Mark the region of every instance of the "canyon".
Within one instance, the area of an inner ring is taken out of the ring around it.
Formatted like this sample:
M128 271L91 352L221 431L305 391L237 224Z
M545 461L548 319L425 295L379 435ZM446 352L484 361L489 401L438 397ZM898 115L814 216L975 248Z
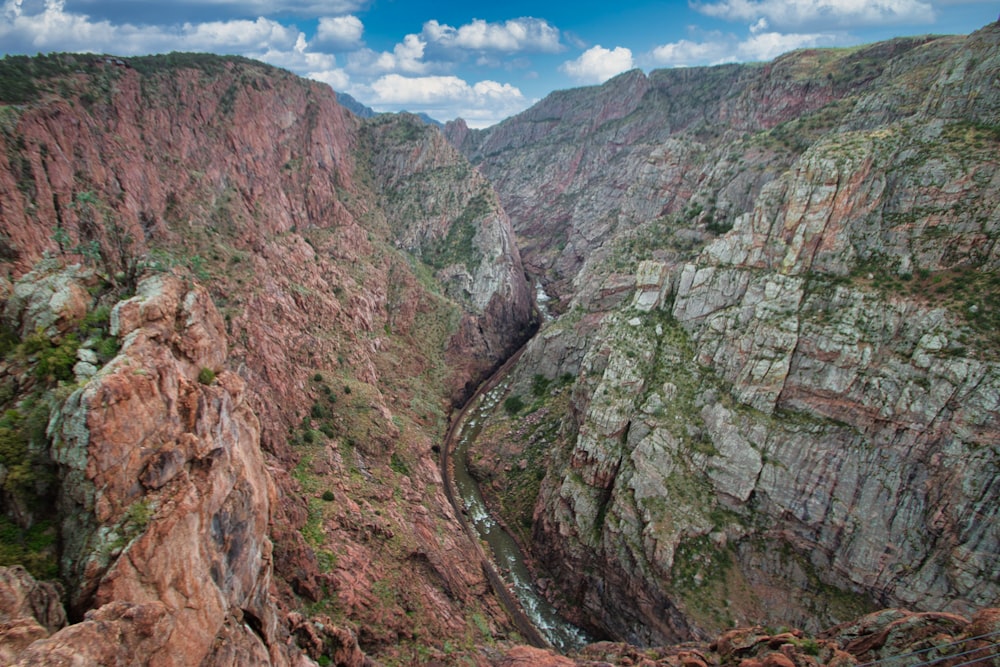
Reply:
M965 36L907 38L853 49L796 51L769 63L622 74L601 86L558 92L495 127L472 131L458 120L439 130L406 113L360 118L341 107L328 87L246 59L182 54L123 59L68 54L4 59L0 68L0 260L3 264L0 473L4 544L0 574L0 654L6 664L295 665L415 664L849 665L952 641L971 651L993 645L970 638L1000 631L997 611L1000 376L997 355L1000 104L1000 25ZM468 457L487 501L523 548L543 594L598 641L568 656L527 646L499 600L446 492L438 455L452 416L490 374L526 344ZM535 305L536 284L546 293L547 314Z
M446 131L495 185L521 243L523 256L561 313L530 342L509 395L531 413L497 411L492 437L482 441L476 464L497 508L522 534L551 588L584 627L643 645L703 637L756 621L819 630L884 605L969 613L996 600L998 377L994 315L997 284L997 87L999 29L994 24L969 37L904 39L850 50L793 52L769 64L622 74L601 87L562 92L493 128L474 132L455 123ZM543 473L528 476L508 463L519 459Z

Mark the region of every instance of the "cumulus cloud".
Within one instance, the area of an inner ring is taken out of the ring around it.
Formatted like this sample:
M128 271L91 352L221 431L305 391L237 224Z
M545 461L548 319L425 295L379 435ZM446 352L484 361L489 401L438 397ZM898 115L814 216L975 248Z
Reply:
M562 50L559 30L544 20L531 17L523 17L499 23L491 23L478 19L457 28L432 20L425 23L423 27L423 34L428 40L446 48L455 48L471 50L497 51L509 53L522 52L556 53Z
M376 105L414 105L421 106L438 103L444 100L454 101L466 97L472 90L465 81L455 76L441 76L407 77L396 74L388 74L377 79L371 86L374 96L372 103Z
M831 46L841 42L841 36L834 33L780 33L771 31L761 32L751 27L750 36L742 40L733 35L712 34L702 41L681 40L654 48L645 60L650 66L667 67L709 65L731 62L764 61L771 60L785 52L801 48Z
M249 52L265 52L270 49L281 50L291 50L298 46L303 47L298 30L284 26L274 21L261 17L254 21L240 20L220 22L208 22L195 24L187 23L183 25L176 35L181 39L185 50L203 51L218 50Z
M910 23L932 23L935 19L935 10L930 2L923 0L722 0L708 3L694 2L691 6L699 12L712 17L733 21L756 22L765 18L769 25L779 29L794 30L805 27L852 28L863 26Z
M332 54L310 50L304 34L299 33L294 47L290 50L271 45L265 50L257 52L249 51L245 55L298 73L318 71L330 71L336 66L336 57Z
M306 73L306 77L326 84L337 91L345 91L348 87L350 83L350 76L342 69L331 69Z
M518 88L510 84L487 80L481 81L471 85L461 78L449 75L437 76L407 77L397 74L387 74L380 77L369 86L356 88L352 93L356 92L364 96L375 109L392 109L405 108L411 111L421 111L439 119L464 118L471 127L483 127L493 124L527 107L529 102Z
M423 59L427 43L416 34L405 35L403 42L396 44L391 52L376 52L369 49L360 49L348 55L348 70L356 73L372 75L391 72L401 72L409 74L425 74L429 69L429 64Z
M771 60L782 54L796 49L827 46L831 46L838 41L835 35L822 33L814 34L789 34L772 32L754 34L749 38L739 43L736 50L738 61L764 61Z
M93 21L87 15L66 11L64 0L46 0L40 8L37 3L25 3L20 0L7 0L0 22L0 37L8 52L64 51L107 52L125 55L164 52L178 50L235 53L261 58L268 54L285 53L289 62L306 61L306 46L303 35L296 29L262 17L255 20L216 21L168 26L114 24L106 20Z
M356 47L360 45L364 29L362 21L353 15L333 17L320 17L314 40L314 44L342 50Z
M599 45L595 45L583 53L577 59L565 62L560 66L560 70L581 83L601 83L618 74L634 67L633 55L630 49L623 47L617 47L612 50L606 49Z
M0 38L8 52L28 52L53 49L57 45L63 50L86 50L90 43L107 44L113 40L117 31L111 23L106 21L92 22L85 15L66 13L62 0L48 0L41 6L36 2L29 2L26 7L22 0L8 0L4 5L0 26Z
M689 40L679 40L679 41L666 44L654 48L650 55L650 65L659 66L675 67L714 64L735 59L731 43L723 40L717 40L696 42Z

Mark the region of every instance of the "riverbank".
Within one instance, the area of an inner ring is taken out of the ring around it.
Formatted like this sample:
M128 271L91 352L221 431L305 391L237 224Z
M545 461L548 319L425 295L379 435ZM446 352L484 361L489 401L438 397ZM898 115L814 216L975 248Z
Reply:
M554 647L561 651L579 649L588 641L584 633L561 617L558 611L538 592L522 551L514 537L489 513L478 486L467 467L467 448L476 437L485 414L495 409L504 389L503 382L520 357L519 351L480 386L472 397L453 418L442 447L441 470L447 497L479 554L484 572L498 597L526 642L540 648Z

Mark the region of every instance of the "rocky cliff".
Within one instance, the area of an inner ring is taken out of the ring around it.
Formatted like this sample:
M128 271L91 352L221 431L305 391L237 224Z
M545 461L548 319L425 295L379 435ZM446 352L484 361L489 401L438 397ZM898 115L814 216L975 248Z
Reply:
M698 636L753 619L815 628L848 619L877 604L968 612L997 599L997 487L1000 378L996 345L997 272L1000 27L993 24L970 36L900 40L856 49L793 52L769 64L624 74L600 87L559 93L494 128L473 132L452 124L448 134L494 183L522 241L525 262L557 301L558 317L531 342L512 390L532 416L499 414L477 455L479 471L511 524L528 525L533 554L550 579L548 590L594 630L643 645Z
M477 663L497 667L604 667L612 665L654 667L720 667L731 664L746 667L840 667L909 658L908 664L988 663L996 657L997 645L993 638L1000 630L1000 609L984 609L970 619L953 614L912 612L889 608L828 629L814 637L798 629L771 630L761 626L734 628L723 633L710 642L688 642L681 645L641 648L624 643L596 642L566 657L553 651L523 646L508 647ZM63 633L62 644L37 639L64 622L57 587L35 581L22 567L0 568L0 625L4 633L4 642L0 644L0 654L7 663L20 656L21 664L107 664L118 656L141 663L144 646L156 630L157 614L137 613L126 605L117 607L118 618L104 608ZM325 654L332 665L358 665L365 659L356 651L328 647ZM117 639L129 649L102 653L109 625L121 630ZM247 664L250 656L230 655L230 664Z
M124 60L69 55L4 59L0 130L0 238L4 268L1 465L6 561L26 563L37 576L62 579L71 625L23 649L22 664L57 664L78 653L96 664L141 662L145 664L361 664L366 654L401 663L450 651L478 655L477 645L509 628L443 495L434 450L452 404L533 330L535 314L510 227L491 189L438 134L397 116L362 122L338 106L330 89L243 59L177 54ZM422 219L407 215L426 205Z
M997 450L1000 392L996 343L1000 29L992 25L969 37L926 37L845 50L796 52L767 64L625 74L600 87L565 91L487 132L450 125L445 136L406 115L359 120L338 106L330 89L243 59L183 55L127 59L69 55L3 59L0 69L0 259L3 263L0 386L0 559L27 567L0 570L0 656L15 664L337 664L447 662L523 664L843 665L907 651L929 635L963 640L996 628L995 612L971 613L997 599ZM596 635L652 646L756 622L816 630L887 604L948 613L887 612L863 617L815 640L760 628L724 635L716 642L654 651L603 642L570 659L494 641L516 640L442 491L435 450L452 406L537 327L523 266L548 291L555 316L529 346L472 463L507 522L531 548L546 593Z

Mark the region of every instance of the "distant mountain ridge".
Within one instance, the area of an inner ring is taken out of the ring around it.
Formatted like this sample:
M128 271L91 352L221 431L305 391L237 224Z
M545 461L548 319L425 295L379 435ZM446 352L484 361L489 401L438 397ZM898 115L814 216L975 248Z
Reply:
M336 92L338 102L342 106L361 118L372 118L380 113L363 104L348 94L341 92ZM431 117L424 112L412 114L418 118L426 124L438 127L444 127L443 123ZM409 113L404 111L402 113Z

